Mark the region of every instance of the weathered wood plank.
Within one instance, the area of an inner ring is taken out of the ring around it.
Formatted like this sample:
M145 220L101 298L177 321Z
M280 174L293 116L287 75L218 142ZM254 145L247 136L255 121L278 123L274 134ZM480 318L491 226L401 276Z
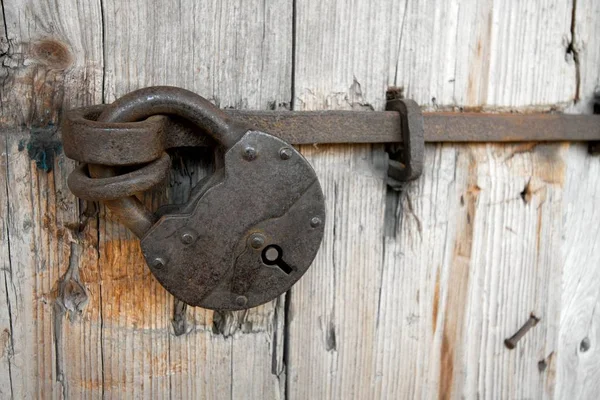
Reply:
M23 278L10 284L36 298L51 285L53 296L41 312L38 303L24 302L24 310L17 309L19 320L15 330L22 339L15 347L19 378L15 396L37 397L40 393L79 397L164 396L186 394L191 397L203 393L208 397L250 396L256 398L278 398L285 389L283 362L283 303L273 303L248 313L223 314L217 323L210 312L187 310L187 336L175 337L170 330L173 305L171 299L150 275L144 264L136 241L115 222L102 218L100 250L95 243L97 228L92 220L82 238L51 239L46 235L24 234L14 225L7 232L20 238L11 242L11 248L19 254L11 260L24 272ZM264 12L249 20L244 13L260 4L233 2L205 6L183 5L178 14L159 11L156 25L148 28L160 42L161 35L194 32L185 49L172 42L182 72L173 69L168 77L164 76L161 62L171 62L172 58L161 48L156 50L157 64L147 66L148 75L135 75L147 79L140 85L173 84L187 87L228 105L270 108L284 107L290 96L290 64L282 61L290 58L291 35L280 22L291 21L291 4L280 1L262 4ZM94 40L102 40L99 16L64 3L48 11L48 5L22 4L6 5L9 41L3 41L2 125L49 126L56 124L63 107L99 102L102 93L95 84L102 81L102 51L97 51L99 41L77 42L79 23L88 24ZM19 156L20 164L6 179L13 191L3 197L15 224L33 216L26 226L45 224L55 230L79 225L79 213L73 196L60 200L76 220L66 223L50 214L45 220L39 202L44 202L48 192L57 191L45 181L56 179L61 191L70 196L65 184L67 174L73 167L72 163L44 164L43 169L55 168L53 173L38 172L27 154L19 150L19 143L30 143L29 132L14 134L12 130L7 135L7 161ZM207 167L192 163L187 170L175 172L168 195L176 201L183 201L191 185L201 177ZM124 63L115 44L117 57L109 59L106 97L114 95L115 80L132 90L134 79L113 74L114 70L134 63ZM52 264L52 274L39 286L38 264L45 258L63 260ZM104 38L120 41L135 50L135 40L122 40L127 23ZM195 355L188 352L189 346L209 348L209 362L197 362ZM83 307L83 318L76 324L63 324L66 313L78 314ZM113 4L105 4L106 30L118 22L112 19ZM158 30L165 15L173 17L168 32ZM133 15L142 15L144 6L151 14L157 9L151 5L145 5ZM164 202L164 195L149 196L149 201ZM210 39L213 46L198 46L198 40ZM196 80L199 69L212 80ZM248 85L231 85L232 76ZM177 19L194 16L183 26ZM213 71L219 71L220 81L213 81ZM74 18L69 12L81 12L81 19ZM32 29L31 20L44 20L38 24ZM146 45L131 60L149 49ZM193 57L187 57L195 49L201 50ZM39 383L25 386L28 379ZM149 37L147 32L138 37L144 40ZM232 18L239 21L236 27L231 24ZM38 173L45 177L38 184ZM99 255L102 267L96 268Z
M98 300L92 295L97 292L97 268L97 235L90 228L82 229L78 203L66 187L66 176L75 165L63 157L56 127L64 107L90 104L100 101L102 76L101 21L99 3L63 2L13 2L3 1L4 20L0 58L0 122L3 145L3 179L2 202L6 204L6 243L11 259L5 273L11 328L10 378L13 398L68 397L97 397L101 395L100 331L97 317L82 312L86 304Z
M593 0L574 0L575 9L571 29L573 34L571 39L572 45L568 54L572 58L577 61L578 69L578 74L575 78L579 81L578 90L579 101L573 108L573 112L584 113L592 113L594 96L597 102L600 101L600 47L597 43L600 36L600 3Z
M554 397L557 366L552 357L558 346L561 280L564 264L560 250L567 151L566 145L527 145L427 146L425 174L397 197L384 189L381 147L302 148L319 172L330 207L324 245L311 271L291 292L288 372L290 397L364 398L437 397ZM407 95L430 109L467 108L498 110L566 109L576 97L576 64L567 54L572 4L558 1L535 1L507 7L492 0L465 4L429 1L379 5L368 2L301 2L297 4L295 85L295 108L301 110L339 108L382 108L387 86L403 86ZM543 319L512 352L502 343L528 319L531 311ZM384 202L388 213L381 214Z
M282 398L285 390L285 372L283 368L283 301L277 301L246 312L218 313L188 307L179 318L179 336L175 335L171 323L174 305L171 297L153 278L142 257L137 239L111 218L102 216L100 230L100 260L102 266L103 340L106 379L105 394L109 397L161 397L170 395L175 398ZM269 109L288 106L291 95L291 40L292 3L284 0L203 2L187 1L176 3L111 1L104 1L106 61L105 98L108 102L134 89L152 85L175 85L195 91L222 107ZM207 173L207 163L186 161L178 158L167 190L159 189L146 198L148 205L184 202L192 185ZM202 155L210 159L210 153L206 152Z
M565 191L563 242L562 250L564 262L563 280L561 298L561 316L557 351L554 354L557 386L555 393L558 398L596 398L600 388L600 369L597 362L600 339L600 315L597 311L600 307L600 230L598 222L598 207L600 196L600 158L587 154L585 146L573 146L568 155L568 166ZM580 0L575 3L576 10L573 28L575 34L572 54L577 57L580 70L579 102L573 107L573 111L591 113L594 97L600 96L600 50L595 43L600 35L600 3Z
M102 80L102 40L101 11L99 2L57 1L44 1L32 0L27 2L13 1L3 1L4 27L1 31L0 58L0 126L29 126L42 127L58 124L63 108L96 103L101 100Z
M6 275L13 351L10 361L13 394L15 398L59 397L93 395L94 389L84 387L101 381L101 365L96 362L100 353L98 324L71 324L67 321L87 319L88 315L82 316L82 310L90 300L89 293L94 290L94 284L86 286L84 282L89 281L89 274L94 275L97 257L95 241L96 235L89 231L79 232L80 220L76 200L66 187L66 173L74 166L61 155L54 160L51 147L38 150L47 156L47 168L63 166L63 173L59 170L49 173L31 158L33 145L39 144L29 131L15 130L2 132L7 147L3 156L6 167L4 200L7 204L7 241L10 252L9 268Z
M8 212L6 172L7 162L6 152L3 150L0 165L0 186L3 190L4 194L0 196L0 210L3 210L0 216L0 258L2 261L2 272L0 276L0 377L0 398L11 398L13 395L11 363L11 359L14 353L13 338L12 339L13 331L11 319L11 313L9 291L10 274L12 273L10 255L10 250L8 242ZM4 12L0 12L0 54L6 53L8 49L8 42L7 42L4 17Z
M594 399L600 391L600 366L597 361L600 353L600 270L600 227L597 222L600 216L600 159L596 156L588 156L586 146L576 146L569 153L564 215L563 246L564 272L562 290L562 310L560 322L559 341L554 357L556 361L557 398L571 398Z
M292 290L289 369L291 398L306 398L325 393L331 398L375 398L467 396L538 397L551 394L554 383L538 370L538 362L555 350L560 300L551 294L559 292L562 263L560 255L561 200L564 165L561 145L519 146L486 145L453 147L440 145L427 147L425 174L402 194L390 220L383 217L383 170L379 170L381 152L336 148L303 149L319 173L331 206L323 249L310 273ZM520 345L520 351L509 352L502 341L519 328L532 312L543 319ZM385 224L396 225L386 236L383 231Z
M315 261L307 273L291 291L291 303L288 318L289 327L288 390L290 398L373 398L372 378L375 372L375 354L369 347L376 341L380 279L383 266L384 244L381 239L384 232L384 192L383 167L384 155L379 145L374 152L371 145L341 146L320 146L316 149L306 146L301 149L318 173L326 199L327 215L324 241Z
M12 371L11 364L14 352L12 318L12 303L11 299L14 299L14 286L10 285L12 281L11 275L12 273L9 242L9 231L7 189L7 153L3 150L0 162L0 186L3 193L0 197L0 234L0 259L2 263L2 270L0 276L0 399L7 399L13 397ZM5 140L6 138L3 132L1 138Z
M438 304L432 303L432 316L437 318L433 341L439 343L439 368L438 396L466 397L535 398L552 396L554 385L551 368L541 374L537 363L556 349L556 330L560 316L560 300L553 294L559 292L563 264L560 255L560 234L565 163L563 159L564 147L559 145L501 146L486 145L458 149L456 168L457 192L450 194L448 229L453 240L443 242L447 250L436 283L440 291ZM542 320L519 344L516 352L505 348L503 341L514 333L532 313ZM431 217L419 218L424 227ZM434 221L444 220L435 214ZM418 216L419 205L413 208Z
M175 85L189 89L209 99L222 108L274 109L278 107L288 107L291 95L291 39L292 7L289 1L278 0L252 1L231 0L223 1L194 1L186 0L175 3L147 2L143 1L123 2L111 0L104 2L106 60L105 90L107 103L136 88L154 85Z
M5 2L0 33L0 135L4 148L0 165L0 242L0 398L70 397L75 398L282 398L287 393L293 398L507 397L557 397L592 398L597 391L598 291L597 189L600 166L581 146L427 146L425 175L398 195L385 189L385 157L381 145L303 147L322 179L329 213L325 242L311 271L292 289L286 330L284 298L249 312L219 313L177 306L146 269L136 240L102 208L98 225L92 208L78 203L65 186L66 176L73 167L56 146L54 128L64 107L110 101L132 89L155 84L171 84L194 90L223 107L262 109L287 108L291 93L292 1L158 2ZM564 109L577 97L577 68L581 101L572 109L589 111L590 99L599 83L598 6L591 0L572 2L540 0L507 6L502 1L349 2L296 2L296 109L382 109L386 87L396 84L427 108ZM176 159L169 185L145 196L148 206L185 201L191 186L206 173L207 163ZM511 353L501 343L525 321L531 311L543 319ZM288 330L288 357L284 359L284 332Z
M474 108L513 109L517 107L546 109L567 107L575 96L575 63L566 53L570 32L571 2L552 0L539 0L507 5L498 0L451 2L431 0L381 3L337 0L328 2L302 1L297 4L295 85L296 109L373 108L382 110L387 87L392 85L404 87L406 95L429 109Z

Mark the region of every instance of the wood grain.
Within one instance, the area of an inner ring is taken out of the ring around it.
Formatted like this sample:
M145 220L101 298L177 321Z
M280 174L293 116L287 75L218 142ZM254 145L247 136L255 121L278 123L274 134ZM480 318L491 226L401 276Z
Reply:
M280 398L285 389L285 370L283 364L283 300L248 312L216 314L202 310L186 309L179 321L184 334L176 337L172 324L174 304L171 297L154 280L145 266L136 240L101 207L99 218L91 205L79 204L66 188L66 177L75 165L63 157L56 130L63 109L110 100L134 88L154 84L171 84L191 88L223 106L266 108L288 107L291 87L291 33L284 21L291 21L291 4L282 1L256 2L181 3L179 8L143 3L133 4L127 13L118 2L95 2L90 4L18 2L4 2L1 56L0 126L4 144L1 204L9 211L3 220L3 279L1 327L5 333L2 337L2 398L76 398L171 397L219 398L223 397ZM164 202L184 202L190 188L207 172L207 162L179 162L167 186L147 195L147 203L154 208ZM129 24L129 19L137 16L146 23ZM148 45L148 43L169 43L172 48ZM181 42L164 40L181 34Z
M572 2L553 0L539 0L509 4L498 0L447 2L434 0L382 2L336 0L325 2L306 0L297 3L295 83L296 109L383 108L386 89L390 86L403 87L405 95L428 109L453 109L466 108L499 110L566 108L575 96L575 64L572 58L566 57L571 19ZM582 14L590 7L582 6Z
M600 390L600 367L597 361L600 353L600 272L598 268L600 264L600 226L593 221L598 221L600 194L600 158L587 156L585 146L573 147L568 156L569 168L567 178L564 219L563 243L562 250L564 261L564 268L561 300L562 304L556 363L557 367L556 374L557 385L556 394L558 398L594 398Z
M561 317L559 325L557 351L543 364L555 364L556 398L595 398L600 390L599 383L600 372L597 361L600 341L600 274L598 268L600 264L600 235L598 221L600 158L586 154L586 146L574 146L568 154L563 220L564 220L562 253L564 262L561 297ZM573 112L592 113L594 103L600 102L600 50L596 44L600 34L600 4L593 1L577 0L572 29L574 35L571 55L576 56L579 67L579 102L572 107Z
M557 364L562 301L556 294L561 292L565 264L562 239L568 179L577 179L568 173L574 150L583 159L590 157L565 145L528 145L427 146L424 176L397 194L385 192L381 147L302 148L319 173L328 201L334 203L328 217L325 242L311 272L292 291L289 320L289 398L369 398L456 398L460 397L549 398L558 393L556 375L563 367ZM509 7L492 0L484 2L441 3L432 1L387 3L381 7L368 2L301 2L297 3L295 90L295 109L382 109L387 86L402 86L406 96L433 110L457 109L494 111L568 109L576 102L576 60L568 57L572 4L554 1L534 1ZM532 312L543 320L519 343L517 351L508 351L502 342L526 321ZM572 384L581 391L583 386L565 377L565 389ZM382 215L381 204L388 210Z
M600 33L600 25L598 21L600 17L600 3L593 0L578 0L573 2L576 6L571 25L571 46L569 50L568 56L577 62L578 71L576 71L576 78L579 83L578 88L578 96L579 100L571 109L572 112L579 113L592 113L594 103L600 102L600 55L600 49L597 43Z
M390 222L382 215L386 198L378 149L303 149L319 173L331 206L323 249L309 274L291 292L289 369L291 398L310 398L326 392L328 398L473 397L550 397L554 382L546 384L547 376L538 370L538 362L556 349L556 322L560 317L560 299L553 294L560 291L562 265L560 250L561 208L564 177L563 146L476 145L455 147L440 145L427 147L424 177L407 187L397 200ZM523 324L532 312L543 319L521 344L519 352L509 352L502 342ZM391 234L384 234L384 224L395 224Z
M97 286L97 278L87 287L82 283L95 276L97 255L96 235L90 230L79 231L80 223L77 202L66 186L66 176L73 164L61 155L53 162L53 166L63 164L63 168L50 173L41 168L30 157L27 147L31 148L32 139L28 131L11 130L3 133L6 148L4 155L5 173L4 177L7 211L7 241L10 253L10 261L5 275L11 326L11 348L10 366L12 389L11 395L16 398L61 397L70 393L91 394L95 392L77 384L100 382L101 366L97 361L100 348L98 325L89 322L89 315L83 315L83 309L95 298L89 296Z
M8 211L9 209L7 191L7 157L5 151L0 162L0 187L2 187L3 193L0 197L0 208L2 212L0 215L0 260L2 260L2 272L0 275L0 398L10 398L13 392L12 377L12 368L11 361L14 354L14 345L12 319L12 304L14 301L14 287L12 284L12 273L9 240L9 228ZM5 140L5 133L1 135Z
M80 206L66 186L66 177L75 164L62 155L57 128L63 108L94 103L101 100L102 62L100 11L99 3L62 2L13 2L3 1L2 51L0 57L0 120L3 148L2 202L5 206L5 243L9 255L4 273L7 308L10 325L10 345L6 352L9 363L9 384L3 386L3 398L80 397L97 397L101 395L100 324L83 311L86 305L98 300L89 294L97 291L97 235L93 226L80 230Z
M11 1L3 1L4 21L4 29L0 30L0 81L2 88L0 95L0 126L13 126L44 127L58 124L62 111L66 108L96 103L101 100L102 82L102 36L101 11L99 2L79 2L74 0L60 1L46 1L32 0L27 2Z
M238 398L259 399L302 398L595 398L598 391L600 324L598 201L600 160L587 154L584 144L427 145L424 175L398 193L385 188L386 155L381 144L302 146L302 150L318 172L327 200L328 214L324 244L308 274L285 296L248 312L218 313L177 304L152 277L143 260L138 241L103 208L80 202L69 193L65 179L75 164L62 155L58 128L64 108L111 101L131 90L150 85L176 85L195 91L223 107L270 110L294 107L298 110L382 110L388 86L399 86L428 110L515 111L566 110L589 113L599 79L599 6L594 0L537 0L515 4L499 0L393 2L249 0L157 2L3 0L0 21L0 203L0 293L0 398ZM194 162L184 149L174 157L170 181L142 197L149 208L185 201L191 188L209 171L213 154L200 150ZM502 341L516 331L532 312L542 320L511 352Z
M186 0L174 3L136 1L128 2L105 0L104 5L106 62L105 96L107 103L136 88L154 85L176 85L193 91L209 99L222 108L274 109L288 106L291 96L291 42L292 4L288 1L279 0L251 1L232 0L222 1L196 1Z
M100 262L102 266L103 344L105 363L105 393L107 397L155 397L172 396L176 398L282 398L285 390L285 372L283 365L284 301L279 300L246 312L215 313L189 307L181 317L183 334L175 335L171 323L174 306L172 298L151 275L141 254L138 240L117 222L105 215L100 224ZM185 1L176 3L104 1L105 55L105 99L109 102L134 89L154 85L174 85L194 91L223 107L270 109L287 106L291 96L291 31L292 3L283 0L249 1L230 0L222 2ZM147 206L153 208L166 203L180 203L186 200L192 186L207 173L211 153L194 154L200 161L186 161L192 152L174 160L175 168L167 187L158 189L146 197Z

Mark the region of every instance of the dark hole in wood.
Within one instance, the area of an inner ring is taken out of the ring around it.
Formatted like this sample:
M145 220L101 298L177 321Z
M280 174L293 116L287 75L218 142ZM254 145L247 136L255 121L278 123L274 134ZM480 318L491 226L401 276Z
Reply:
M587 337L583 339L580 344L580 351L583 352L587 352L590 348L591 346L590 339Z

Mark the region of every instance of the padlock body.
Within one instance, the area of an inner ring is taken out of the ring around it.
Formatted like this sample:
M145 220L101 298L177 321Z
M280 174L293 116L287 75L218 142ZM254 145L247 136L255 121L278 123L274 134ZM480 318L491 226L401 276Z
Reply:
M190 305L219 310L232 310L250 308L272 300L289 289L306 271L314 260L323 238L325 222L325 207L323 193L315 172L303 156L283 140L259 131L249 131L225 153L223 166L193 192L188 202L176 211L163 215L141 240L142 250L151 270L161 284L178 299Z

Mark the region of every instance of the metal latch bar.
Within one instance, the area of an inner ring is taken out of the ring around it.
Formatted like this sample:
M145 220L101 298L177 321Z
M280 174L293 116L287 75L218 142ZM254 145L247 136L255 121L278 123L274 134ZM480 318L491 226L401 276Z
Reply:
M517 142L540 141L546 142L557 141L600 141L600 115L577 115L553 113L535 113L529 114L507 113L465 113L437 112L435 113L423 113L425 142ZM229 109L225 112L237 119L246 121L259 129L273 134L293 144L346 143L383 143L402 142L400 115L394 111L254 111Z
M223 117L238 121L243 129L249 127L272 134L291 144L352 143L386 143L389 155L388 184L395 189L402 189L402 182L414 180L421 174L425 142L503 142L600 141L600 115L574 115L555 113L520 114L516 113L422 113L417 103L409 99L389 99L385 111L255 111L226 109L221 111ZM110 166L140 165L159 160L165 150L176 147L191 147L211 145L211 140L204 135L198 135L193 126L183 123L180 119L157 115L141 122L112 123L96 121L106 106L99 105L69 111L63 124L65 152L72 158L86 163ZM140 179L148 179L149 171L139 170ZM119 181L115 185L124 185Z

